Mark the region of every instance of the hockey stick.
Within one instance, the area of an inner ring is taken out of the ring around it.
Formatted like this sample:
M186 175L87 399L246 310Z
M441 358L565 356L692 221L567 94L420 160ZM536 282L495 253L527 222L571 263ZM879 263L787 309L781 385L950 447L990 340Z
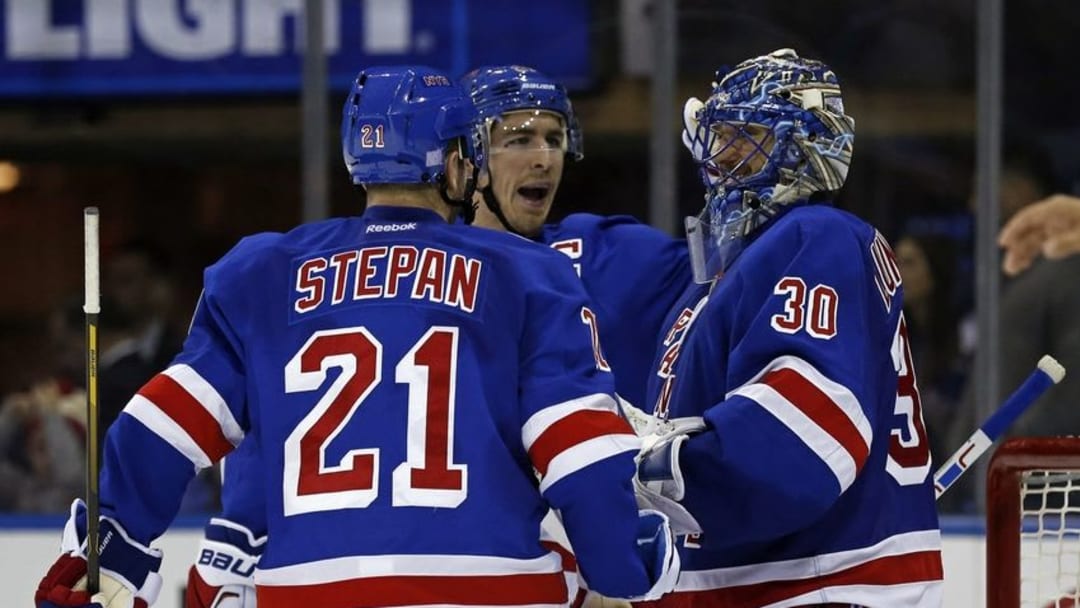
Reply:
M934 478L936 498L940 498L955 482L1043 393L1053 385L1059 383L1065 375L1065 369L1059 362L1049 355L1044 355L1039 361L1036 369L1021 385L969 438L936 472Z
M99 589L99 499L98 424L99 420L98 403L98 316L100 311L99 258L99 215L97 207L86 207L84 211L84 265L85 291L84 310L86 322L86 368L87 420L86 448L87 556L87 590L92 597Z

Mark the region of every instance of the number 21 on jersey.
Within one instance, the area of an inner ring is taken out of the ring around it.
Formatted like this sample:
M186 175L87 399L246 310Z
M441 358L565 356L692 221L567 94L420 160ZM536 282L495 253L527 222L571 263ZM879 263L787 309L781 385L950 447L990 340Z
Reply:
M284 511L286 516L320 511L368 507L380 492L379 465L380 450L376 447L350 449L337 464L327 462L326 449L382 380L383 346L364 326L315 332L285 366L285 389L287 393L311 392L322 388L332 367L341 372L286 439L284 459ZM395 467L391 481L393 506L457 507L467 496L467 465L454 463L453 449L458 327L431 327L395 366L395 382L408 385L408 424L406 430L406 460Z

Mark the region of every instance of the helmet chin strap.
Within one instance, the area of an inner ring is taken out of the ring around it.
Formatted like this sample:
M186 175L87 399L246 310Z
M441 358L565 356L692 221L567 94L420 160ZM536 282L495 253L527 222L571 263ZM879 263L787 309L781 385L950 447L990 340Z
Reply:
M532 238L513 226L506 217L498 200L493 191L492 186L494 179L489 165L488 170L489 184L479 190L487 208L493 213L503 227L509 232L527 238Z

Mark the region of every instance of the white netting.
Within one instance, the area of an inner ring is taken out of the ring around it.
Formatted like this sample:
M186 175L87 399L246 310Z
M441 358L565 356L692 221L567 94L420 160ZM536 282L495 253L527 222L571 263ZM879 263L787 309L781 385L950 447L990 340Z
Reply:
M1027 608L1071 608L1080 606L1080 472L1044 471L1028 471L1023 474L1021 482L1021 554L1020 558L1021 592L1021 606Z

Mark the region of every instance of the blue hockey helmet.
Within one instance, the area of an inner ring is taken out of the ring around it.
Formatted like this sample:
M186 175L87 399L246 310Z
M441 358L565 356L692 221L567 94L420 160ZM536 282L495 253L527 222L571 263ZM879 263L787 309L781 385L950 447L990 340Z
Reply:
M477 177L484 164L484 149L476 111L468 96L442 72L425 66L369 67L358 74L344 105L341 132L344 162L354 184L414 184L431 183L439 186L442 196L448 203L472 208L471 199ZM446 193L445 152L453 142L460 142L459 149L463 158L472 162L474 169L467 185L467 195L460 200L451 200Z
M729 71L718 70L710 97L704 102L692 97L684 107L683 141L697 161L706 190L706 205L699 217L687 218L687 231L696 281L708 282L733 262L753 233L766 222L797 203L829 201L844 184L852 157L854 141L854 119L845 114L839 82L830 68L819 61L799 57L793 49L783 49L742 62Z
M583 156L583 139L581 130L566 90L563 85L532 68L518 65L486 66L470 71L461 79L461 86L470 95L482 121L489 127L492 121L509 112L528 110L546 111L559 115L563 120L567 131L566 144L566 153L572 160L581 160Z

